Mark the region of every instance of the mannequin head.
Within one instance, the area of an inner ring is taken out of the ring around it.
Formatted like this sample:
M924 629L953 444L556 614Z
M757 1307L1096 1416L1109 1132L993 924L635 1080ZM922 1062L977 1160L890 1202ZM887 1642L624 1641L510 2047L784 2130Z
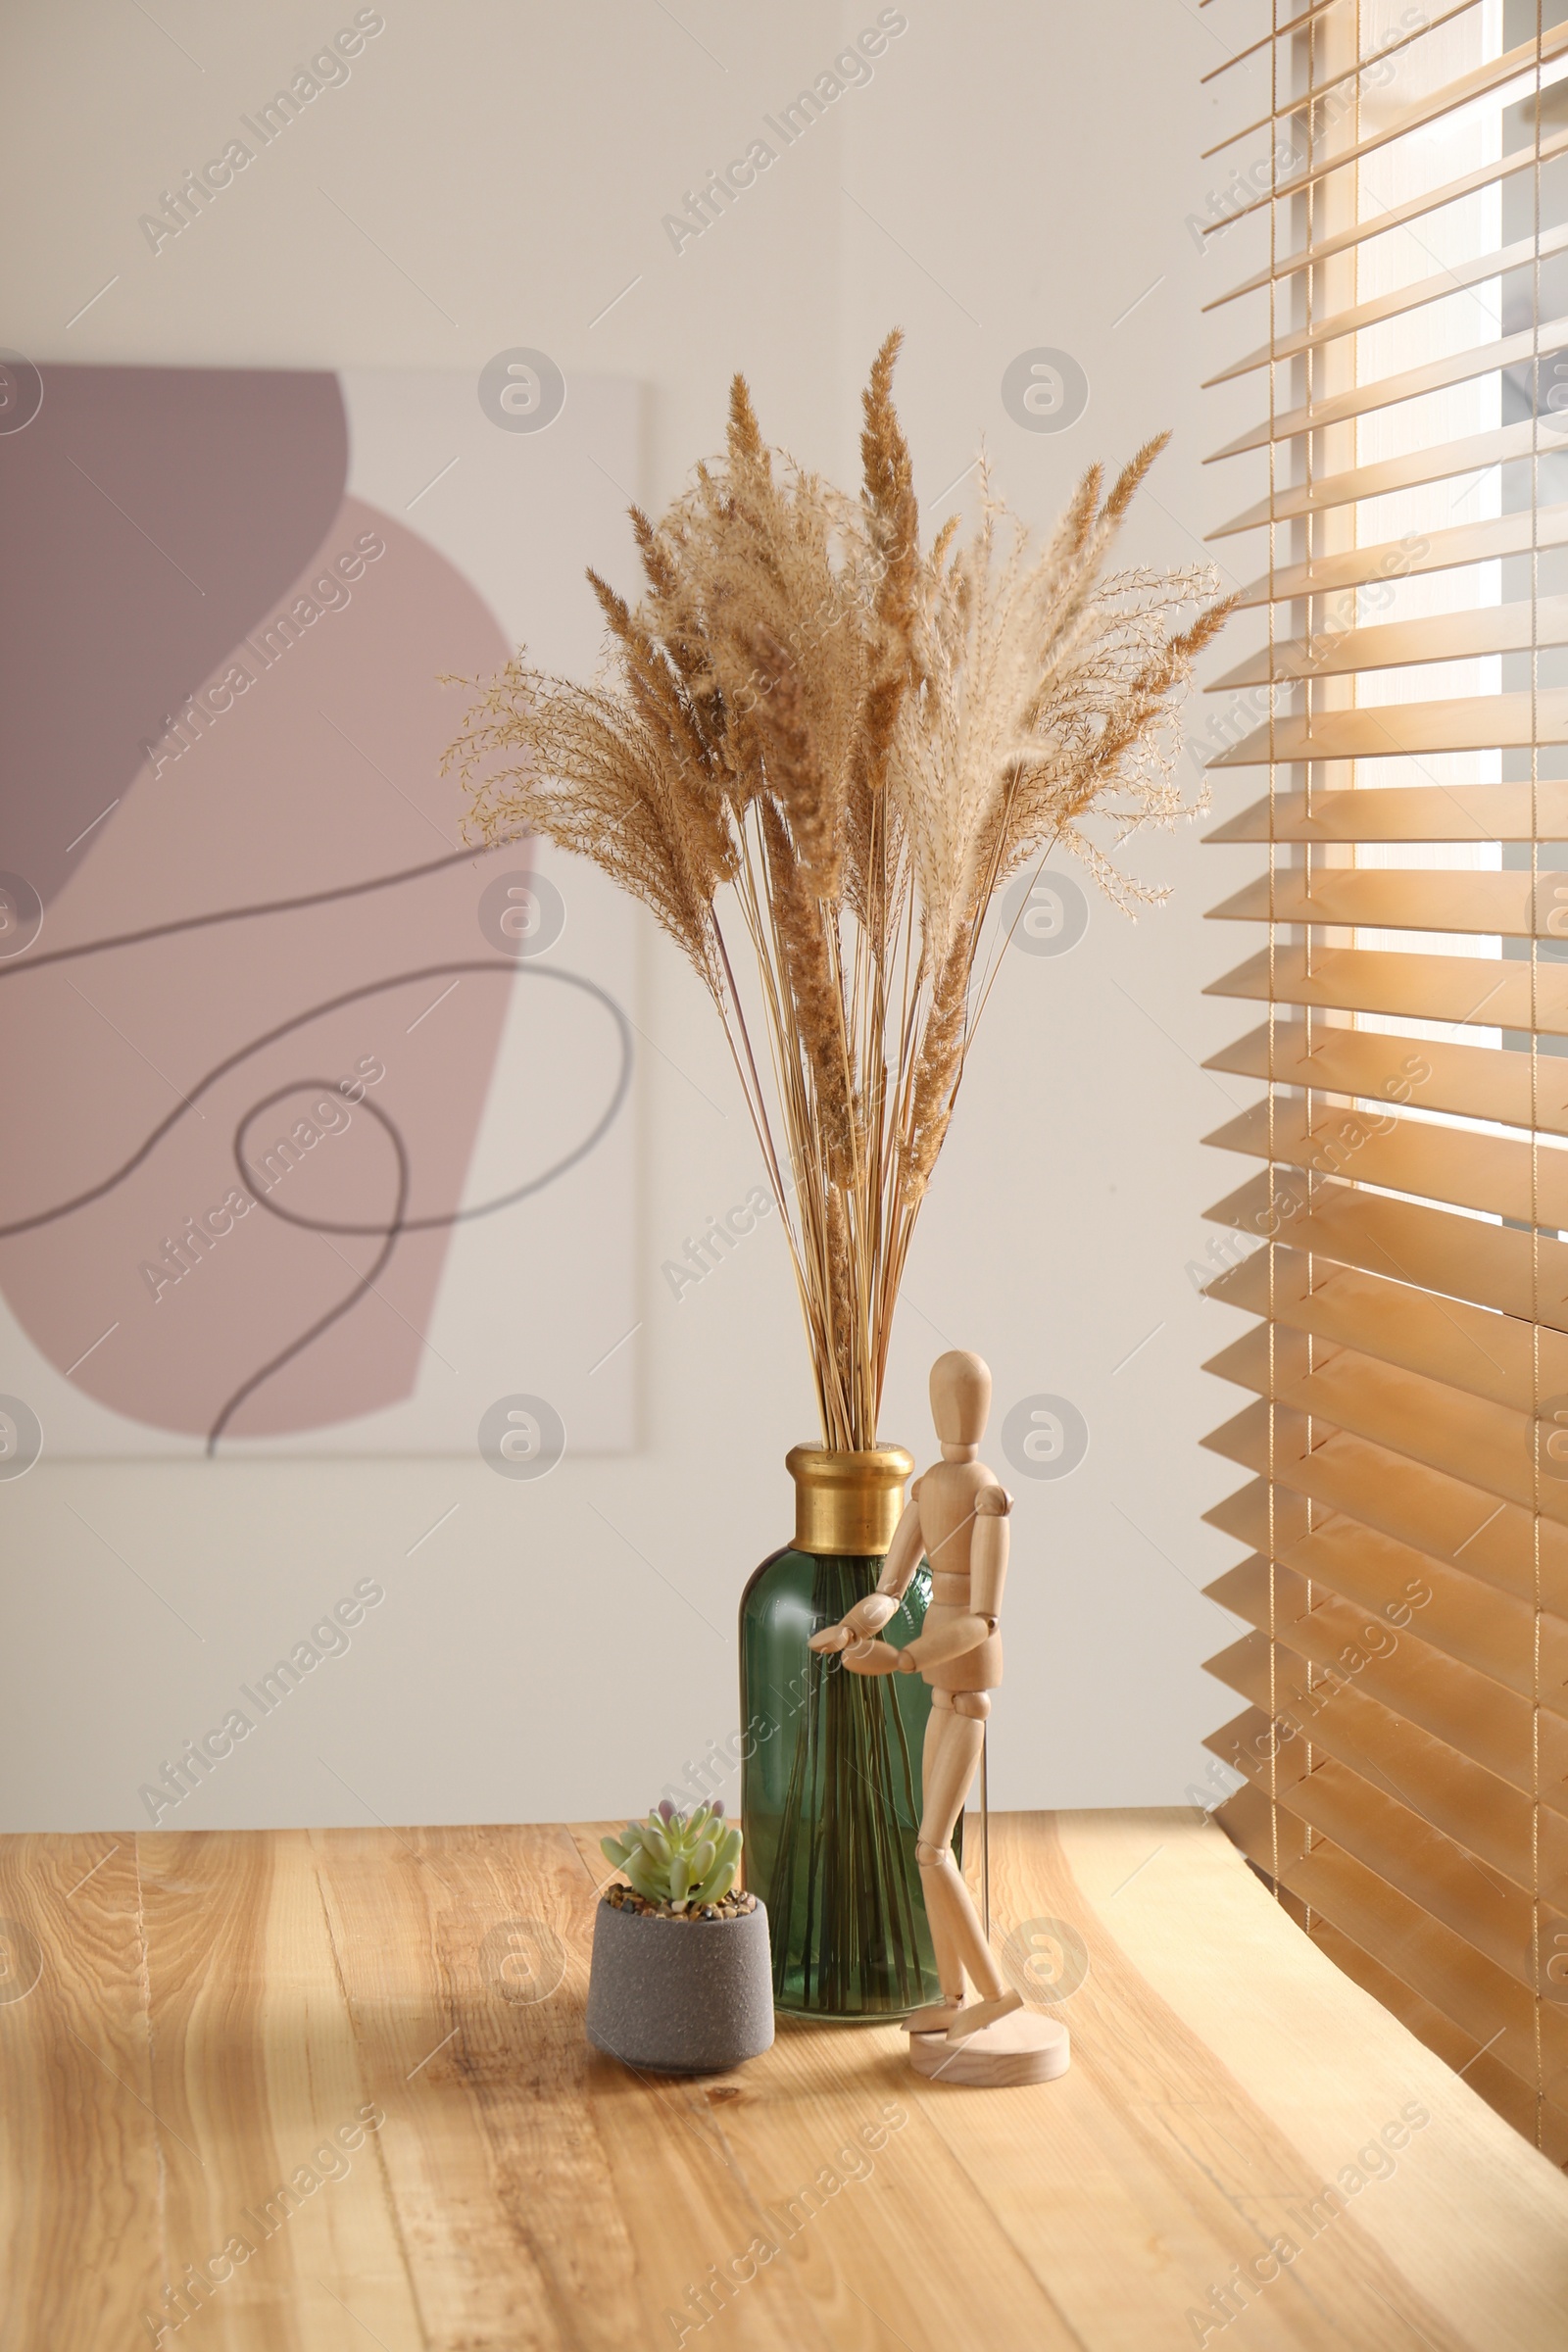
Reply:
M933 1422L946 1460L974 1459L988 1420L992 1391L991 1375L985 1362L974 1352L954 1349L937 1358L930 1375L930 1396Z

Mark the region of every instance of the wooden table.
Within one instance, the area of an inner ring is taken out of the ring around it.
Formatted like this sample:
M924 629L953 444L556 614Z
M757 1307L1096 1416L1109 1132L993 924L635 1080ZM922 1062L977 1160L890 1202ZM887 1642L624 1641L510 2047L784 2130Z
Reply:
M2 2352L125 2352L156 2339L225 2352L522 2352L526 2347L696 2345L925 2352L1152 2352L1201 2342L1362 2352L1560 2350L1568 2337L1568 2182L1284 1918L1217 1830L1180 1811L1001 1816L992 1824L994 1927L1057 1919L1083 1937L1091 1973L1066 2002L1074 2067L1058 2083L1005 2092L944 2087L912 2077L897 2030L782 2027L772 2052L734 2076L695 2082L645 2081L588 2050L581 2031L599 1832L556 1827L16 1838L0 1841L0 2045L4 2062L0 2216ZM211 2280L178 2329L164 2291L205 2269Z

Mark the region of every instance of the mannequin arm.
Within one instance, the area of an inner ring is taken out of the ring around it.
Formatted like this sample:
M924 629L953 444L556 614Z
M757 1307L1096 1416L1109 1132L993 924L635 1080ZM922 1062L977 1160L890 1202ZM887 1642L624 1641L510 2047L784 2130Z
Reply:
M964 1614L924 1632L900 1654L908 1663L906 1670L922 1670L974 1649L997 1630L1008 1552L1007 1515L1011 1499L999 1485L983 1489L976 1501L970 1536L969 1574L971 1608Z
M995 1621L1000 1615L1009 1551L1009 1533L1007 1519L1012 1500L1001 1487L985 1488L977 1499L970 1550L970 1594L972 1608Z
M893 1619L920 1561L922 1546L917 1502L911 1497L900 1518L875 1591L850 1609L838 1625L823 1629L809 1638L809 1648L821 1653L863 1644ZM860 1671L887 1671L891 1668L861 1666Z
M912 1642L896 1654L906 1671L919 1671L974 1650L995 1631L997 1619L972 1612L944 1621L941 1626L924 1632Z
M906 1505L894 1534L876 1589L876 1595L892 1597L900 1603L912 1581L922 1555L923 1546L917 1498L912 1494Z

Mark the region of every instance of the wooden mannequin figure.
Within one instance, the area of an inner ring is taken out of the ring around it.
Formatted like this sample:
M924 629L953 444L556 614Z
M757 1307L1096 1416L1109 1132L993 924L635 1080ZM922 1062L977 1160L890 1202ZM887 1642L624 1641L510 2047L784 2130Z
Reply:
M842 1652L845 1669L863 1675L920 1671L934 1693L923 1752L924 1808L915 1848L943 2000L907 2017L912 2065L947 2082L997 2085L1049 2080L1066 2071L1069 2055L1067 2031L1060 2023L1024 2009L1021 1994L1005 1985L952 1850L953 1834L979 1763L991 1694L1002 1679L1002 1645L998 1627L1007 1560L1010 1496L977 1456L991 1401L991 1375L979 1355L956 1349L939 1357L930 1374L931 1406L943 1459L913 1482L875 1592L810 1640L813 1651ZM932 1569L933 1593L920 1636L903 1651L877 1638L898 1608L923 1555ZM979 1997L966 2003L965 1976Z

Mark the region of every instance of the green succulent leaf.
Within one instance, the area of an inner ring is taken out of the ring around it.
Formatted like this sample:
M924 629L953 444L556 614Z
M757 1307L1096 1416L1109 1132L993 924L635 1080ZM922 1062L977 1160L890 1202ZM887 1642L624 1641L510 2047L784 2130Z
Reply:
M692 1900L704 1903L714 1902L721 1899L733 1886L741 1848L741 1833L732 1829L718 1843L711 1860Z
M743 1842L740 1829L723 1822L722 1809L710 1800L685 1814L671 1807L666 1817L656 1808L643 1822L628 1823L623 1838L603 1838L601 1847L608 1860L621 1868L634 1890L648 1901L666 1904L675 1911L686 1911L693 1902L708 1903L719 1900L734 1884Z
M624 1866L626 1876L633 1888L646 1899L656 1902L665 1898L665 1887L662 1875L652 1866L643 1854L639 1853L628 1858Z

